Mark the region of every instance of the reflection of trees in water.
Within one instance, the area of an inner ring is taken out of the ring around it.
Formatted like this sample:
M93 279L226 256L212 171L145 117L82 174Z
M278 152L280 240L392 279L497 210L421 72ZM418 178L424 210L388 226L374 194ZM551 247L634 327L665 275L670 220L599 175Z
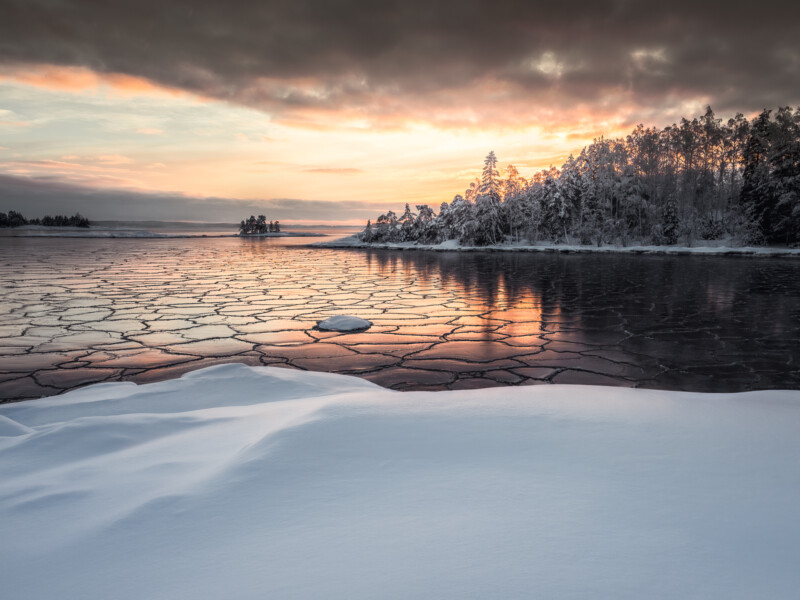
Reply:
M380 276L394 276L428 286L439 281L443 288L458 290L459 296L486 305L488 310L539 305L544 315L555 313L579 315L593 327L609 327L623 319L636 333L669 329L715 329L721 331L760 328L766 332L781 332L800 325L800 263L791 260L712 257L599 255L443 252L366 250L366 261L375 267Z
M564 328L601 331L615 329L645 336L676 334L669 339L679 339L681 332L701 332L705 337L736 338L726 344L735 351L760 338L779 339L782 345L796 344L796 333L800 326L800 261L789 259L760 259L728 257L647 256L549 253L433 252L422 251L281 249L260 240L238 240L239 255L228 257L236 264L256 260L268 272L275 268L275 252L291 252L282 268L291 270L293 261L330 263L330 268L363 268L367 277L392 282L392 287L442 299L443 303L456 298L482 313L510 308L530 309L544 322L561 322Z
M375 262L379 276L389 276L393 274L409 281L416 280L426 288L437 283L443 288L457 290L460 297L472 299L485 305L490 308L497 308L498 297L518 298L526 291L531 292L531 287L510 291L506 283L511 266L503 257L492 254L413 252L373 251L369 250L365 252L369 264Z

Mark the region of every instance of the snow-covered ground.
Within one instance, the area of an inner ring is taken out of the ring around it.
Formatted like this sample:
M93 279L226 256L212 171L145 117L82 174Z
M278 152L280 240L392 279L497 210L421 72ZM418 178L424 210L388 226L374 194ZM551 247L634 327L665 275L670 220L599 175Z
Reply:
M448 240L439 244L419 244L415 242L389 243L366 243L354 236L349 236L340 239L313 243L312 246L331 248L369 248L407 250L453 251L493 251L518 252L605 253L656 254L681 255L685 254L716 255L769 256L800 256L800 248L784 248L753 246L737 247L714 241L699 241L694 246L657 246L635 245L627 246L607 245L601 246L570 244L556 244L549 242L544 242L533 245L522 243L510 243L485 246L474 246L462 245L456 240Z
M0 587L3 599L321 599L464 598L633 599L795 599L800 588L800 391L777 391L722 395L559 385L452 392L395 393L354 377L225 364L191 373L177 380L139 386L129 383L101 384L52 398L0 406Z

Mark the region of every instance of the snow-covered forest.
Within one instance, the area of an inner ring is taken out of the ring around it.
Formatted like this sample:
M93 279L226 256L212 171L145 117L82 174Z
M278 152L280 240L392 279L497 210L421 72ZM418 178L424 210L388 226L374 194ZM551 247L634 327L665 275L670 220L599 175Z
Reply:
M470 245L544 241L592 245L641 243L658 245L691 244L698 240L728 239L737 244L800 244L800 109L781 108L776 111L765 110L749 121L741 113L723 123L709 107L703 116L661 129L639 126L624 139L597 139L575 156L570 156L560 169L552 167L526 179L510 164L502 175L493 150L486 158L481 176L470 183L466 193L440 205L438 214L427 205L416 205L416 212L407 204L401 216L391 211L370 222L359 236L363 242L415 242L431 244L454 240Z

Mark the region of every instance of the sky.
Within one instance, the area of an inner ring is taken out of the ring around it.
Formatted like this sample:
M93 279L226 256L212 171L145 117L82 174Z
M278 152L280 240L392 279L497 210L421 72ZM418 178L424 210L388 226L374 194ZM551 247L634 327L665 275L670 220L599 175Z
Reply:
M708 104L722 117L800 103L800 2L650 2L578 0L568 3L496 0L421 1L417 0L230 0L0 0L0 210L19 210L28 216L79 211L92 219L234 221L253 213L292 223L359 223L405 203L438 205L464 190L479 172L485 155L493 149L503 165L514 164L525 177L564 160L598 136L623 136L637 124L661 126L702 114Z

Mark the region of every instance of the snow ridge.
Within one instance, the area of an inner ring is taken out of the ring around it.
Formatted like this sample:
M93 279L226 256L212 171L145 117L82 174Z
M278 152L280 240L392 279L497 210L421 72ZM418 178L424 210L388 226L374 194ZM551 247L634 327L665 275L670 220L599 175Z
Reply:
M800 450L800 391L771 391L724 395L559 385L448 392L395 393L355 377L240 365L221 365L155 384L99 384L57 397L0 406L0 575L4 597L33 599L62 597L131 599L188 597L196 599L315 598L655 598L794 599L800 578L793 556L800 533L800 483L795 462Z

